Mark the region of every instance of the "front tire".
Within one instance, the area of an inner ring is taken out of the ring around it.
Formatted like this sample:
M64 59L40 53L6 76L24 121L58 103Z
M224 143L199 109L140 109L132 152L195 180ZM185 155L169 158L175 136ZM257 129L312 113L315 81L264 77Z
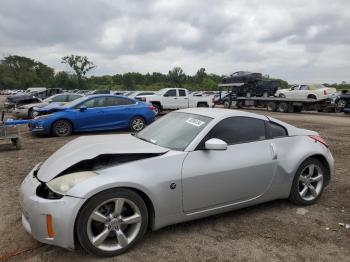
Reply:
M141 240L148 226L148 212L144 201L138 194L131 190L123 189L116 189L102 192L90 198L82 208L78 216L76 223L77 236L82 247L88 252L97 256L104 257L112 257L124 253Z
M325 179L327 170L323 164L318 160L314 158L309 158L303 162L297 171L295 176L293 182L289 198L290 201L297 205L310 205L315 203L320 197L323 191L325 183Z
M52 134L55 136L60 137L64 137L68 136L72 134L73 130L72 124L67 120L61 119L62 120L57 120L57 121L53 123L52 128Z

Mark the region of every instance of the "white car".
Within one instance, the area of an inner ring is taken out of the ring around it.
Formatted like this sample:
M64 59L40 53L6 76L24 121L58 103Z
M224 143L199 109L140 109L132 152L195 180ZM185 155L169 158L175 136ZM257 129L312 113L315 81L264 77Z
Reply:
M154 111L157 116L161 111L166 110L172 110L189 108L198 107L212 107L213 103L212 98L208 96L202 97L204 96L197 97L189 94L189 90L182 88L165 88L160 90L153 95L141 96L137 96L137 99L144 102L149 103L155 107Z
M288 89L283 89L277 90L277 91L275 95L276 97L292 99L324 99L336 94L336 89L334 88L327 87L321 84L308 84L306 85L301 85L293 86L292 88Z

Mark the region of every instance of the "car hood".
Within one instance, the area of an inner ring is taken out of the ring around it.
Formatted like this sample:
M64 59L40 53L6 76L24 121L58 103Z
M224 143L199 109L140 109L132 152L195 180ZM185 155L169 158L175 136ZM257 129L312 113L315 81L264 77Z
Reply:
M35 111L40 112L58 111L60 111L65 109L68 107L63 106L59 103L51 103L43 107L41 107L35 108Z
M146 153L157 154L165 153L170 150L139 139L129 134L122 134L120 135L106 135L86 136L82 136L68 143L62 147L47 159L41 166L37 174L37 176L40 181L47 182L54 178L63 171L76 164L84 160L92 159L100 155L113 154L148 154Z
M27 104L20 107L31 108L36 107L40 108L38 107L43 107L49 104L46 103L44 102L37 102L39 103L35 103Z

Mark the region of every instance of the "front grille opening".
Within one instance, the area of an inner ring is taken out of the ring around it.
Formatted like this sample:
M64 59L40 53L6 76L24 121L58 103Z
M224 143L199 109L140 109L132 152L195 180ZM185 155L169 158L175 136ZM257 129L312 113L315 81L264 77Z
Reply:
M49 189L45 183L41 183L37 188L36 193L36 195L42 198L47 199L60 199L64 196L59 194L58 194Z

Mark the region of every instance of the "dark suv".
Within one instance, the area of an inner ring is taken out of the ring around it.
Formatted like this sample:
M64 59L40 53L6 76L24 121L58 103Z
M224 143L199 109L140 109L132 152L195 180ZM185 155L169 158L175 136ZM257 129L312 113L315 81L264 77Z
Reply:
M262 74L260 73L253 73L245 71L237 71L239 72L234 72L234 73L227 77L224 77L222 81L222 84L239 83L245 83L254 82L260 80L262 80Z

